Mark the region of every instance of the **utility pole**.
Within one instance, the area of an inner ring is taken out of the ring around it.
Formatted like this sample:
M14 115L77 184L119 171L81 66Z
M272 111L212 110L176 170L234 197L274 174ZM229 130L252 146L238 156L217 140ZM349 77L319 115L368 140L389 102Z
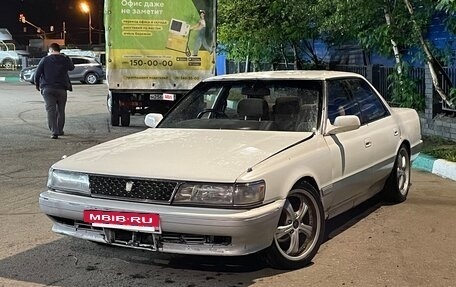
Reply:
M88 14L88 27L89 43L89 47L93 46L92 45L92 24L91 13L91 9L89 5L87 3L83 2L80 5L80 7L83 12Z
M66 25L64 20L63 23L63 33L62 37L64 45L66 45Z

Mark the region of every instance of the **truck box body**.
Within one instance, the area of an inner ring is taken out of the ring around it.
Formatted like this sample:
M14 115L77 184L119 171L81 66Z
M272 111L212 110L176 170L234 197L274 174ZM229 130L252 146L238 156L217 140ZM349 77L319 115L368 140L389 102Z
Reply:
M215 39L216 26L215 18L216 10L216 0L161 0L157 1L135 0L106 0L104 9L106 37L106 48L107 82L111 93L148 93L152 94L169 93L183 93L190 89L200 81L215 74ZM205 33L195 29L201 18L200 10L204 10L205 23ZM204 40L200 37L204 33Z

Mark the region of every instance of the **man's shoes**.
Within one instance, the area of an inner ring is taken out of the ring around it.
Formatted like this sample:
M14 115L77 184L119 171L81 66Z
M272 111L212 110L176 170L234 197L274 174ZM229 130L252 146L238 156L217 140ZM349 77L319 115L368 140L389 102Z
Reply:
M58 135L54 134L51 136L51 139L58 139Z

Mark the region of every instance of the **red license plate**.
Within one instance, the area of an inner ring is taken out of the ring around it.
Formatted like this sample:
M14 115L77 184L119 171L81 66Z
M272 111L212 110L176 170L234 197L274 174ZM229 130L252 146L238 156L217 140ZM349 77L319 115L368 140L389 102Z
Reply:
M90 223L95 227L101 227L119 229L134 231L153 233L161 233L160 218L158 214L148 213L122 212L112 211L90 210L84 210L83 215L83 219L85 223Z

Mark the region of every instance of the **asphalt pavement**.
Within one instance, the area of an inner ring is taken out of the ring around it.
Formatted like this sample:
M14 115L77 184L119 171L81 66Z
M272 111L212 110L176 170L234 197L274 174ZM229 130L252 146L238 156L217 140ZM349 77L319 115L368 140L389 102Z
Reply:
M73 92L69 94L65 135L57 140L50 139L45 117L43 99L31 84L17 83L0 83L0 131L0 239L0 286L110 286L237 287L252 286L256 287L347 286L447 286L456 286L456 230L453 226L456 215L456 182L416 169L412 170L412 185L408 198L404 203L395 205L387 204L377 197L327 222L325 242L311 264L299 270L276 270L270 268L262 262L260 257L250 256L229 258L221 257L180 256L105 246L56 234L51 231L51 222L38 208L38 194L46 188L47 172L50 166L64 155L69 155L114 138L144 130L143 115L134 115L130 127L110 127L106 105L107 88L103 85L92 86L75 84Z

